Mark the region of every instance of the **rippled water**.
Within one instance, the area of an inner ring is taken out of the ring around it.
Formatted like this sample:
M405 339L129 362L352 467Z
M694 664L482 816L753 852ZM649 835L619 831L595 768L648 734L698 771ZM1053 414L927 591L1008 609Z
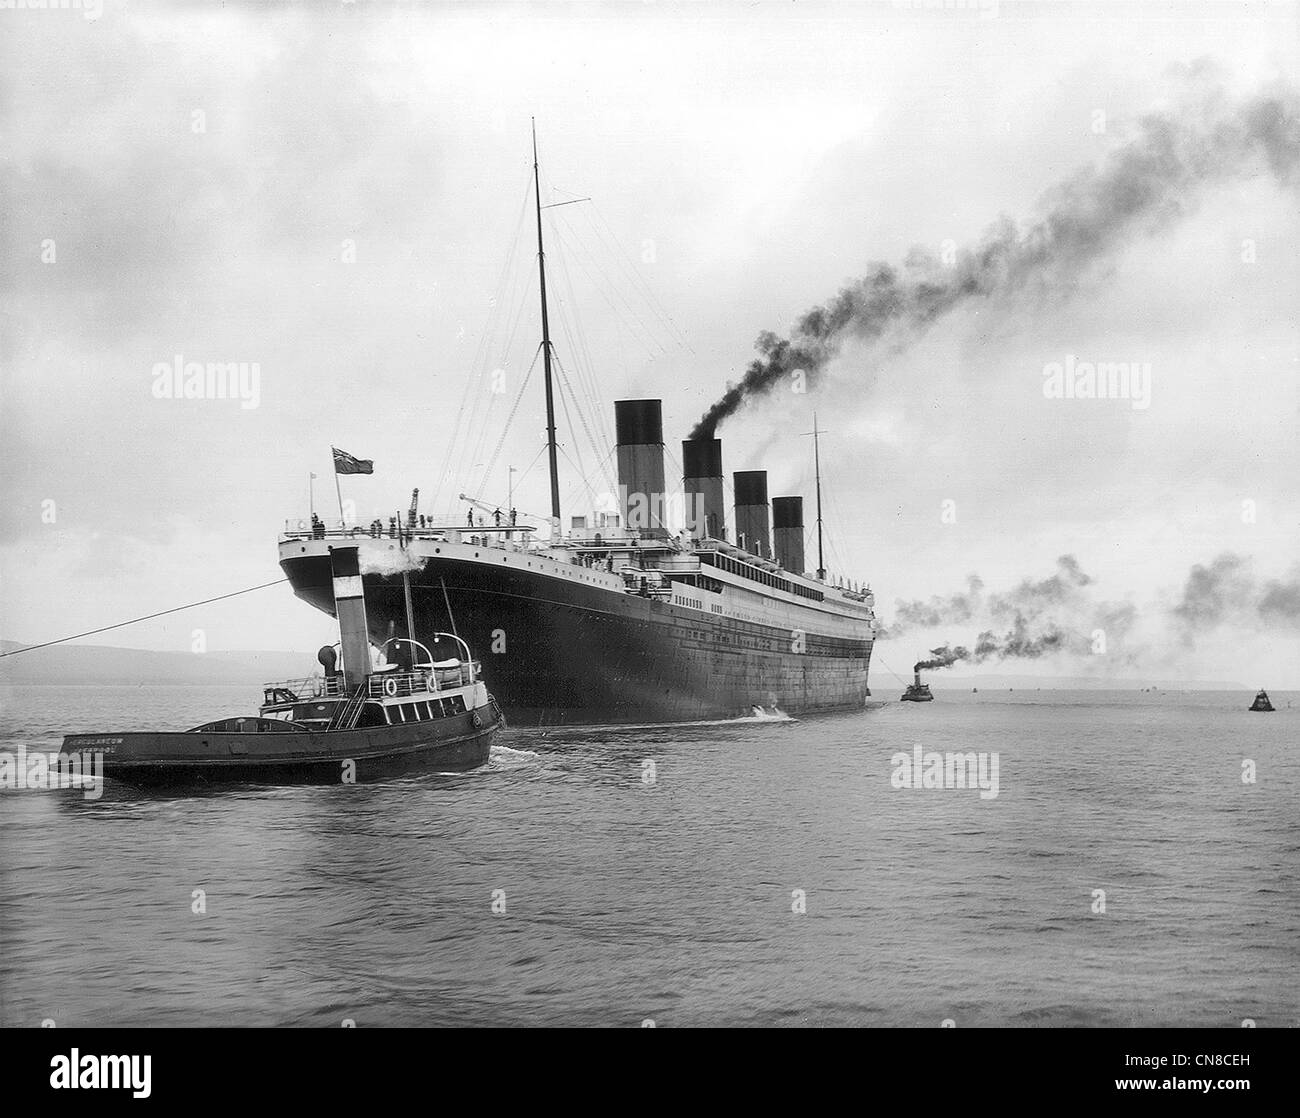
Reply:
M625 730L507 733L482 771L357 787L255 788L185 797L111 789L96 803L75 792L0 792L0 1025L262 1025L641 1024L939 1025L1185 1025L1300 1025L1299 695L1274 694L1277 714L1247 714L1248 695L1219 693L938 692L938 701L818 719ZM187 726L247 707L247 688L10 688L3 694L5 747L57 743L62 732ZM999 752L1000 794L891 788L891 754L913 748ZM1243 757L1256 762L1257 783L1242 783ZM206 914L191 912L195 889L206 892ZM1105 890L1105 914L1092 912L1096 889ZM493 914L494 891L504 891L505 913Z

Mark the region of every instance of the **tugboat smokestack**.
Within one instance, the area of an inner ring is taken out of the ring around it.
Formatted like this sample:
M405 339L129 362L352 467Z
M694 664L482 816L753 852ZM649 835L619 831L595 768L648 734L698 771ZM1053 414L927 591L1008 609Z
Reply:
M662 401L656 399L615 401L616 448L621 514L624 526L648 538L664 538L669 534L663 522L665 500L663 450Z
M695 539L707 537L725 540L726 525L721 440L715 438L688 439L682 442L683 484L686 502L687 527Z
M771 558L767 471L739 471L734 474L737 543L743 535L743 547L752 554Z
M363 585L359 563L359 547L355 546L329 547L336 615L339 623L345 684L350 692L370 675L370 647Z

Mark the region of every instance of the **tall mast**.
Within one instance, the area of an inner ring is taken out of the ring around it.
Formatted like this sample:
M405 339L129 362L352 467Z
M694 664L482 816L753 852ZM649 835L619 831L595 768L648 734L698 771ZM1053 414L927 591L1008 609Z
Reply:
M823 529L819 453L819 432L817 424L816 414L814 411L814 429L813 433L815 462L817 516L818 562L817 576L819 581L825 581L825 573L823 551Z
M559 488L557 465L557 451L552 372L552 358L547 304L540 196L540 183L534 118L532 126L534 161L534 170L541 308L542 340L547 421L548 452L551 496L552 536L558 535L560 519Z

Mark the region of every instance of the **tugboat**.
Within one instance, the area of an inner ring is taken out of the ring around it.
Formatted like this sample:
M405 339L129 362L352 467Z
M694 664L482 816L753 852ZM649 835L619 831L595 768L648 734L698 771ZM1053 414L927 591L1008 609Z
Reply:
M355 783L416 771L463 771L483 765L504 719L496 700L489 694L467 644L452 632L431 635L432 649L412 637L390 640L384 647L392 662L372 669L357 545L333 547L330 552L342 664L333 647L321 648L318 658L325 671L322 677L267 683L258 715L222 718L185 731L98 733L65 736L61 753L103 753L103 776L139 786L200 783Z
M1272 712L1275 710L1265 690L1261 689L1256 696L1249 710L1253 712Z
M906 702L925 702L934 701L929 685L921 682L918 669L914 674L914 682L907 686L900 700Z

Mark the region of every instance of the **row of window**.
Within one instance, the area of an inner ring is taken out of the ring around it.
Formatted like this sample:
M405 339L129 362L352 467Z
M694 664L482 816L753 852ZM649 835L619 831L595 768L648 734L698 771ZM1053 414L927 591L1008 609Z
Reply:
M813 636L792 632L787 635L773 636L733 629L726 631L708 631L691 629L678 632L681 636L703 643L725 644L742 649L777 653L784 652L798 653L809 656L866 658L868 653L864 642L847 642L841 638Z
M455 695L450 697L395 704L385 708L388 724L422 721L465 713L467 708L463 695Z
M697 556L702 563L710 564L764 585L816 601L823 601L825 596L821 591L810 588L736 560L722 554L702 552Z

